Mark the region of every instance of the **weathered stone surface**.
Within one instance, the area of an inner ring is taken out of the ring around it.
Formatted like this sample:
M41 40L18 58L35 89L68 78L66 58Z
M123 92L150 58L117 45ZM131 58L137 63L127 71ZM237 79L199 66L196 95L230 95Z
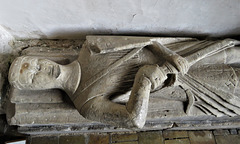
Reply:
M61 100L65 100L58 97L60 95L54 95L59 93L55 93L51 96L50 97L48 92L46 96L45 93L41 94L40 93L36 96L42 95L43 97L39 98L29 95L29 97L25 97L21 100L17 103L11 104L12 106L8 109L7 113L9 120L9 124L14 125L26 125L51 124L64 124L68 123L75 124L88 122L92 122L88 120L87 120L80 115L79 113L71 103L65 103L67 102L61 103ZM147 119L150 120L160 117L173 116L178 112L181 113L181 109L172 109L171 105L168 105L167 102L169 102L176 105L183 107L182 103L175 101L169 100L165 100L161 101L161 99L155 98L150 98L151 104L150 102L149 109L149 113ZM23 99L25 100L32 101L35 99L36 101L32 103L24 103L26 102L21 103ZM37 103L37 101L40 102L44 102L45 100L45 103ZM52 99L53 104L51 101L47 101L47 100ZM182 115L186 115L183 112Z
M219 136L215 136L216 142L218 144L229 144L227 143L232 144L239 144L240 142L240 135L217 135Z
M150 96L149 100L149 104L147 120L151 120L159 118L176 117L177 114L179 117L184 116L186 116L186 113L184 113L184 106L182 102L180 101L171 100L163 99L158 97L152 98Z
M95 134L91 134L89 137L89 139L88 144L108 144L109 142L109 135L107 134L97 134L99 135Z
M15 49L19 49L19 51L29 49L27 48L35 47L42 48L47 50L58 49L75 49L75 50L79 49L85 40L83 39L58 39L54 40L46 39L33 39L29 40L21 40L17 41L17 40L12 43L11 42L11 46ZM36 51L44 51L40 49Z
M31 47L24 50L23 50L22 54L24 55L33 56L37 56L42 58L46 58L57 62L61 64L67 64L71 62L76 59L77 59L78 55L78 50L70 48L70 49L61 48L57 48L41 47Z
M191 144L215 144L215 140L213 135L211 131L190 131L188 132L189 136L189 137Z
M123 134L119 133L117 134L112 134L112 142L115 143L122 142L137 141L138 140L138 136L137 133L121 133Z
M222 51L227 47L233 46L232 40L214 41L201 41L196 39L186 38L161 38L117 37L108 36L104 37L94 36L88 36L84 46L81 50L79 59L75 63L81 63L82 68L81 75L82 85L75 84L76 88L84 88L84 90L77 92L77 99L74 99L75 107L86 117L90 119L107 123L111 120L113 123L122 122L129 119L129 117L124 117L124 121L112 120L114 118L122 118L122 116L128 116L129 111L122 109L126 114L119 116L123 112L116 114L111 114L119 110L113 110L107 107L103 112L102 109L108 101L101 103L104 99L92 98L101 94L101 96L110 96L110 94L120 92L110 86L121 83L121 79L115 79L121 72L130 70L129 75L133 78L142 65L150 64L154 69L163 70L164 79L161 83L168 88L160 90L160 83L154 90L150 90L156 82L153 81L162 78L153 79L153 73L146 77L145 73L141 74L152 81L150 86L148 82L148 88L142 92L148 92L143 96L147 96L151 91L149 109L145 108L143 111L145 116L148 111L147 124L151 124L152 128L159 128L160 125L168 125L167 128L179 129L184 128L201 126L210 127L220 126L222 123L210 119L215 116L230 116L234 118L240 114L238 103L238 89L237 85L239 80L237 68L225 64L217 65L210 65L207 63L198 63L194 70L190 69L187 73L189 67L201 59L216 52ZM11 124L23 125L42 124L74 124L83 122L76 113L75 108L66 106L62 97L55 96L48 92L45 94L35 94L30 92L26 94L22 90L23 94L10 94L10 100L15 108L8 117ZM46 58L62 64L67 64L78 58L78 52L73 49L67 49L57 48L53 49L45 47L33 47L24 50L21 54L31 56L37 56L41 58ZM72 99L71 92L76 89L70 86L65 89L67 84L73 84L74 78L56 88L61 88L65 90ZM225 121L222 126L226 126L237 123L237 121ZM207 117L207 122L199 121L202 115L213 115ZM69 67L61 65L66 71L71 72L73 67ZM129 64L137 65L132 71L131 67L125 67ZM221 88L215 89L216 80L219 80L218 84ZM112 104L118 107L124 106L114 103L107 104ZM71 113L73 118L64 119L64 117L69 117ZM230 61L228 53L224 57ZM127 106L135 105L135 102L127 104ZM132 86L132 82L128 85L129 91ZM199 70L206 72L199 74ZM127 82L134 80L128 78ZM78 70L77 74L78 78L80 73ZM95 88L95 82L99 85ZM84 92L85 88L90 90ZM160 71L156 76L160 76ZM125 90L123 87L117 87L119 88ZM31 93L36 96L31 97ZM141 118L145 123L145 118ZM151 64L160 64L158 66ZM89 57L84 57L89 54ZM34 67L39 70L39 67ZM219 75L219 70L222 71ZM134 92L134 87L131 91ZM84 63L89 60L90 62ZM109 72L112 72L110 76Z
M59 90L56 89L54 90L35 91L30 91L32 92L20 90L13 88L10 92L9 98L12 103L46 103L63 103L64 101L64 97L68 97L67 95Z
M9 109L7 113L8 119L8 123L11 125L39 125L48 123L51 124L69 124L84 123L89 122L91 121L87 120L81 116L77 110L71 105L62 103L63 104L12 104L12 110Z
M70 113L75 114L77 112L74 108L74 106L66 103L62 103L58 104L56 103L52 104L48 104L42 103L44 104L39 103L35 104L30 103L26 104L16 104L16 113L14 114L20 114L24 113L33 114L43 114L48 113L52 114L57 113Z
M188 135L187 131L172 131L167 130L163 131L163 136L165 139L180 138L184 138L188 137Z
M59 144L85 144L85 136L83 135L78 135L74 136L59 136Z
M164 144L163 138L162 131L159 131L155 132L142 132L138 133L138 140L139 142L137 143L142 144Z
M189 139L176 139L172 140L165 140L165 144L190 144L190 143Z
M169 100L174 100L181 101L183 102L187 100L187 96L184 89L179 86L173 86L171 87L166 87L158 91L151 93L151 97L154 98L163 98Z

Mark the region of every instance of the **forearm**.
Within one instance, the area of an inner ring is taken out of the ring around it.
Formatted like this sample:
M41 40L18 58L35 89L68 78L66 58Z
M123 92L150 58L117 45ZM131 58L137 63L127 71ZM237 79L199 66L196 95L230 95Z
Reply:
M155 49L155 51L165 58L167 61L173 62L173 58L178 56L179 55L175 52L171 50L165 46L158 42L154 41L152 43Z
M131 120L131 118L130 114L127 110L125 105L122 105L112 102L106 98L99 96L101 97L97 97L87 102L81 109L80 114L84 116L86 118L90 120L97 121L108 124L120 127L131 128L135 127L134 126Z
M144 76L143 76L140 78L135 80L131 93L130 98L127 104L126 103L126 108L135 126L139 127L143 127L145 123L147 115L148 110L149 96L150 96L151 84L150 80Z
M91 120L98 121L109 124L121 127L133 128L138 127L136 128L141 128L144 126L146 119L148 107L149 96L151 87L151 83L148 79L144 77L143 79L136 81L133 87L133 89L131 93L129 102L125 105L123 105L112 102L106 98L100 96L88 101L81 109L80 112L84 117Z
M160 68L156 65L146 65L140 68L135 77L134 84L130 96L130 98L126 105L122 105L112 102L106 98L101 96L94 98L90 100L83 106L79 112L86 118L92 120L110 124L115 125L120 127L124 127L133 128L133 127L142 128L144 125L146 120L148 109L148 105L149 101L150 91L155 89L165 81L167 77Z
M171 65L175 67L177 71L173 70L172 70L175 74L179 72L183 74L187 73L188 70L191 65L189 64L187 60L175 52L171 50L165 46L158 42L153 42L154 51L160 55L160 56L164 57L169 64L165 64L165 66L170 64Z

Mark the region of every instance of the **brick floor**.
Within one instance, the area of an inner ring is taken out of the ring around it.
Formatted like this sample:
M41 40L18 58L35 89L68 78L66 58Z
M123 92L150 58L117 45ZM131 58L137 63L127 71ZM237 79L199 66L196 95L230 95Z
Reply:
M138 142L140 144L164 144L164 139L162 133L162 131L155 131L153 132L142 132L138 133L138 139L139 137Z
M92 134L89 136L89 140L88 144L108 144L109 142L109 135L107 134Z
M215 136L216 142L218 144L240 144L240 135L224 135L220 136Z
M163 137L166 139L181 138L189 137L188 136L188 135L187 131L170 131L166 130L168 131L163 131Z
M183 138L185 139L179 139L167 140L166 139L165 144L190 144L190 142L188 138Z
M43 136L39 137L32 137L30 144L59 144L58 137L56 136Z
M189 139L191 143L192 144L215 144L215 141L214 136L212 132L213 131L189 131L188 133L189 135Z
M228 131L231 133L229 134L233 135L237 135L238 133L237 129L232 129Z
M60 136L59 140L59 144L84 144L85 143L85 139L84 135L78 135L74 136Z
M133 132L129 132L99 133L71 134L66 135L62 134L51 136L36 136L28 137L28 144L229 144L227 143L234 144L240 144L240 136L239 129L226 129L224 130L216 130L194 131L172 131L168 130L160 131L151 131Z
M114 143L115 144L138 144L138 141L130 141L126 142L122 142Z
M112 137L112 143L129 142L136 141L138 141L138 137L137 133L115 133L117 134L113 134Z
M229 130L223 129L216 129L218 130L214 130L213 132L215 136L220 135L230 135L230 134Z

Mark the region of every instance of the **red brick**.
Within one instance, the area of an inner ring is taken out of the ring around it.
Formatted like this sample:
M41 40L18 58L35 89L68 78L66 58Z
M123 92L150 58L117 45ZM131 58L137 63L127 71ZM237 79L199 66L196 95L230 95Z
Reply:
M123 133L121 134L113 134L112 137L112 141L113 143L120 142L135 141L139 140L138 139L138 135L135 133Z
M163 131L163 137L166 139L183 138L189 137L188 136L188 135L187 131L171 131L165 130L167 131Z
M240 135L224 135L220 136L215 136L216 143L219 144L240 144Z
M88 144L108 144L109 142L109 135L107 134L92 134L89 136L89 140Z
M142 132L138 133L139 143L140 144L164 144L162 133L161 131L158 131L154 132Z
M84 135L78 135L76 136L61 136L59 139L59 144L85 144L85 139Z
M215 144L215 140L213 135L211 131L190 131L188 132L189 136L189 137L191 144Z
M165 144L190 144L190 143L189 139L185 138L186 139L177 139L169 140L165 140Z

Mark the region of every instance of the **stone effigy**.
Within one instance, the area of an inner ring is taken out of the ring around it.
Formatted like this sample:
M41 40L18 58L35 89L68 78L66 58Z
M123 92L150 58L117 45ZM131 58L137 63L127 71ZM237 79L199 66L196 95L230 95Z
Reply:
M238 41L231 39L213 41L199 40L192 38L171 38L108 36L88 36L86 41L80 51L77 60L65 65L61 65L53 61L36 56L23 56L19 57L13 62L9 71L9 81L16 91L22 91L27 92L23 96L29 95L28 91L38 90L61 89L65 91L70 98L78 112L83 116L88 119L114 125L119 127L134 128L132 127L142 128L146 121L148 113L151 119L164 117L168 118L175 117L188 116L211 115L219 117L226 116L234 117L240 114L239 100L239 64L238 60L239 50L233 47L239 43ZM63 101L53 94L52 97L57 101ZM161 112L154 112L154 108L160 108ZM176 111L169 114L171 106ZM162 100L153 101L155 100L150 98L162 98ZM149 105L152 112L149 114ZM229 52L229 48L233 49Z

